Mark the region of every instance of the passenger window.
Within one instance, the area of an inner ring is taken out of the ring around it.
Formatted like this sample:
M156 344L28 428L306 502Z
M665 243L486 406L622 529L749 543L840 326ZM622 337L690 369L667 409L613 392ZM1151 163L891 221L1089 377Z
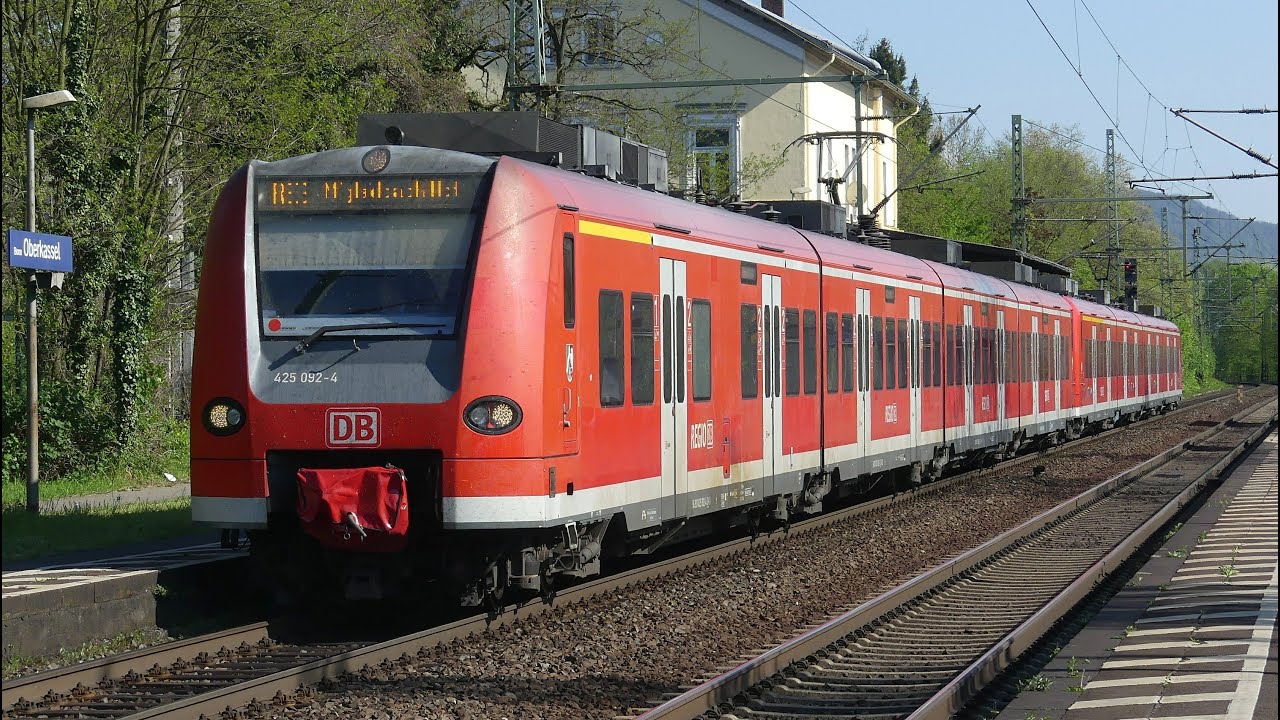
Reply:
M957 366L954 360L956 354L953 349L955 346L955 326L949 323L946 327L946 347L947 351L946 376L946 382L948 386L956 386L955 369Z
M740 343L741 347L740 366L742 397L748 399L757 398L759 385L758 378L759 334L758 321L758 307L753 304L742 304L740 310Z
M623 296L621 292L610 290L601 290L599 296L599 322L600 402L602 407L622 406L624 397L623 320Z
M710 400L711 395L712 372L711 347L711 310L709 302L705 300L693 299L691 303L692 309L693 353L693 400L698 401Z
M908 366L911 349L909 343L909 326L907 320L899 320L898 325L897 337L898 343L898 386L901 388L909 388L909 383Z
M933 386L938 387L942 387L942 352L943 348L942 339L942 323L936 323L933 327Z
M654 400L654 362L655 358L654 337L654 312L653 297L648 294L632 293L631 298L631 400L633 405L645 405L652 404Z
M784 333L786 349L785 361L786 365L786 394L790 396L799 395L800 391L800 333L799 310L788 307L785 311L785 326Z
M896 385L897 351L897 326L895 318L886 318L885 337L885 347L886 389L895 389Z
M839 317L837 313L830 312L826 314L825 331L827 393L833 394L839 392L840 371L839 356L840 341L839 332Z
M804 365L804 394L815 394L817 390L817 349L816 326L816 312L812 310L804 310L803 317Z
M871 357L873 368L873 390L881 390L884 386L884 349L883 318L875 316L872 320L873 349Z
M928 387L932 386L932 370L933 364L932 351L933 347L932 336L932 323L929 321L923 321L922 344L922 387Z
M762 353L763 361L764 396L767 398L776 396L772 379L772 366L776 361L773 351L777 342L775 328L771 325L772 309L769 305L763 305L763 324L764 348Z
M574 235L566 232L563 237L563 302L564 328L571 328L575 327L576 309Z
M840 319L841 329L840 341L841 349L841 383L843 392L850 392L854 390L854 325L853 314L843 314Z

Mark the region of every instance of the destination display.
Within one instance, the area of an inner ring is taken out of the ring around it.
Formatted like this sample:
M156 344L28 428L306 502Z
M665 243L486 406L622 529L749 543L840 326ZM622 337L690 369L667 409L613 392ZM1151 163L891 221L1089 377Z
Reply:
M364 176L282 176L257 178L255 208L259 212L318 213L340 210L358 211L468 208L472 206L480 181L480 175L440 175L416 174L383 176L375 178Z

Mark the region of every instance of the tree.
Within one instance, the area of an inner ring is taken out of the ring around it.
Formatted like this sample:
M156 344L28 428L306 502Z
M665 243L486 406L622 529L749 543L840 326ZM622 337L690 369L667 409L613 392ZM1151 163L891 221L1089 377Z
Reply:
M162 434L182 431L163 411L185 412L185 402L166 402L166 385L175 381L163 367L174 335L191 327L192 292L171 280L199 250L211 203L230 172L251 158L272 159L350 144L361 111L463 109L468 101L458 69L475 55L472 19L447 0L301 0L291 3L251 0L231 4L149 0L126 3L96 3L85 0L5 0L3 35L5 58L2 91L4 184L0 207L8 226L20 226L25 204L21 98L65 86L80 102L39 116L39 227L76 238L76 267L62 292L44 295L40 332L42 343L42 465L49 475L92 467L102 456L163 443ZM11 326L6 324L3 427L6 480L23 464L24 415ZM18 273L10 269L8 287L23 288Z

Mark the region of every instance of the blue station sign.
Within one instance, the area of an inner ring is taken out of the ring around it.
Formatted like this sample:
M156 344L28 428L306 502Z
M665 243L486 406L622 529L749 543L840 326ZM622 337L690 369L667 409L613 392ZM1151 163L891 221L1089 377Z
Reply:
M9 229L7 233L8 261L11 267L58 272L71 272L73 268L72 247L72 238L64 236L50 235L21 230Z

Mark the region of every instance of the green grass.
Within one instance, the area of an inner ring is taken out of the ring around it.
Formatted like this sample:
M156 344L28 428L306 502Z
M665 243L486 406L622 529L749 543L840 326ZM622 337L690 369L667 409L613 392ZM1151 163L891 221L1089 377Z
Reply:
M149 448L127 450L92 467L75 470L57 478L42 477L39 487L40 498L44 500L171 485L163 473L169 472L181 481L189 480L189 450L186 424L174 421L153 439ZM25 506L26 491L24 466L19 478L11 478L3 484L3 507Z
M3 511L3 562L42 557L83 550L101 549L162 538L182 536L197 531L191 522L189 497L161 502L89 507L34 515L20 508L6 507Z
M53 655L41 658L31 658L14 655L6 655L3 661L3 676L5 680L28 674L71 665L103 657L122 653L171 641L168 633L159 628L150 628L119 634L113 638L91 641L77 648L61 651Z

